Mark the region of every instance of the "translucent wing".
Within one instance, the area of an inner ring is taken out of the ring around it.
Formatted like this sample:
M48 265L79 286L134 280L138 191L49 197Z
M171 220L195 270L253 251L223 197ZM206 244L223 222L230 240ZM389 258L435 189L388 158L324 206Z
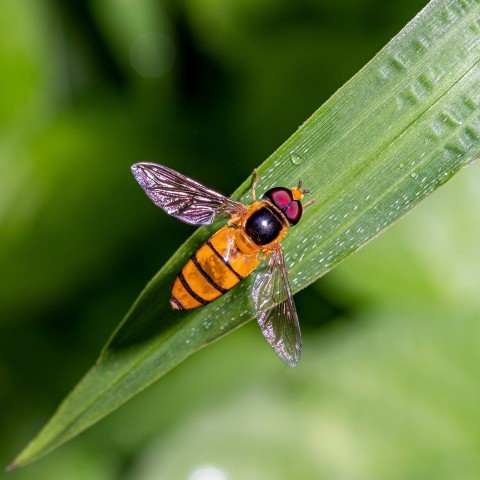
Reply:
M167 167L152 163L137 163L130 168L137 181L152 201L169 214L189 224L198 225L211 224L217 214L222 213L234 214L245 209L244 205L207 188L199 183Z
M255 281L252 294L258 322L261 328L263 335L276 352L289 366L293 367L298 363L301 353L302 342L299 323L294 303L288 282L288 275L284 263L283 253L280 245L276 244L269 262L267 271L259 273Z

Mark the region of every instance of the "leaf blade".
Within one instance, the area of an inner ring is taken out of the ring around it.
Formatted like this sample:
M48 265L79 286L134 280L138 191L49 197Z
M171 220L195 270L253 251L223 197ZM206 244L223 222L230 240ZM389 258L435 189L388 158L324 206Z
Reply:
M319 201L306 211L299 227L292 229L283 243L293 292L304 288L385 229L480 153L478 142L480 135L480 99L475 89L480 80L479 53L479 26L480 2L472 0L453 0L432 2L365 67L294 133L259 169L263 191L277 184L295 185L300 175ZM183 245L146 287L104 349L97 363L71 393L39 435L16 459L15 464L22 465L44 455L97 421L167 372L188 356L253 318L254 314L250 300L251 278L221 299L197 311L177 313L170 310L168 300L171 282L185 261L214 229L202 227ZM249 201L249 179L233 195L240 200Z

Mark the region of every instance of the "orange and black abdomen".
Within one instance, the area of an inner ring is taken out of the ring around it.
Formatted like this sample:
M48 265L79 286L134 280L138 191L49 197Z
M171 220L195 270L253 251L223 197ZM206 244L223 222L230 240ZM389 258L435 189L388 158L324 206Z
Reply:
M171 304L174 309L193 309L209 303L226 293L254 270L258 263L256 253L244 253L238 249L236 243L237 233L235 229L225 225L209 239L187 262L175 280L171 295Z

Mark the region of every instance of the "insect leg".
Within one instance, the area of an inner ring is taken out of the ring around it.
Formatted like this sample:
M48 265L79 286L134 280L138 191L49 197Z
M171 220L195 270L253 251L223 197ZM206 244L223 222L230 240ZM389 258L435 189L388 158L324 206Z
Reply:
M253 171L253 175L254 177L252 187L251 189L253 201L256 201L256 198L255 189L258 183L258 173L256 167Z

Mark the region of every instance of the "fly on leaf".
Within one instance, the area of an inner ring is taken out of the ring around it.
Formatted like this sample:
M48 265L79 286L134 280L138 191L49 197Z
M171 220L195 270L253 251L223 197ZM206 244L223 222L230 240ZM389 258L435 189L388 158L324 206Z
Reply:
M152 163L136 163L131 168L134 176L151 200L169 214L182 221L196 226L211 224L217 215L224 214L231 216L228 223L207 240L187 262L175 279L170 298L171 307L176 310L189 310L208 304L226 293L258 267L260 263L269 261L265 268L260 270L253 285L252 296L257 319L265 338L279 356L292 368L298 363L301 353L302 342L299 321L289 285L282 248L280 242L290 227L299 223L304 207L316 200L311 200L302 206L301 200L308 190L302 190L301 182L294 188L276 187L268 190L260 200L256 200L255 189L259 179L255 170L252 190L253 203L246 205L222 195L167 167Z

